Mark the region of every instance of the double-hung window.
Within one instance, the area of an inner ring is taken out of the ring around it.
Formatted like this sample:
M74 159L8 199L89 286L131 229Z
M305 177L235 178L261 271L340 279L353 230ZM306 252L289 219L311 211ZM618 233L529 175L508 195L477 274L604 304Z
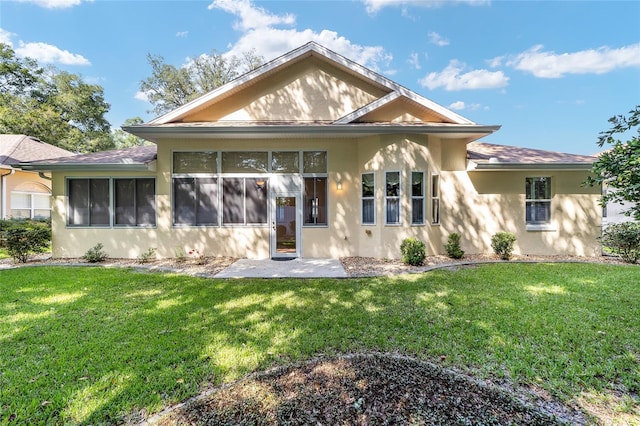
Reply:
M412 225L423 225L425 222L425 172L411 172L411 221Z
M307 151L302 153L303 163L304 191L304 206L303 210L304 220L303 222L305 226L322 225L327 225L327 155L326 151Z
M364 173L361 175L361 179L362 223L364 225L375 225L375 177L374 173Z
M385 172L385 194L386 216L386 224L396 225L401 223L400 201L401 191L400 172L394 171L396 172Z
M526 224L535 226L544 225L549 225L551 221L551 200L552 196L551 177L527 177L525 186L526 202L526 209L525 214L526 220Z

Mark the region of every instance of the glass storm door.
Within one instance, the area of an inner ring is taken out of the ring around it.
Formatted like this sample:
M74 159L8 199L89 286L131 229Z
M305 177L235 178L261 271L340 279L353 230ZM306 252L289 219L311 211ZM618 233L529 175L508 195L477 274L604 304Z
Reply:
M271 258L293 258L300 256L299 244L300 236L299 203L299 195L293 194L275 194L273 201L271 241Z

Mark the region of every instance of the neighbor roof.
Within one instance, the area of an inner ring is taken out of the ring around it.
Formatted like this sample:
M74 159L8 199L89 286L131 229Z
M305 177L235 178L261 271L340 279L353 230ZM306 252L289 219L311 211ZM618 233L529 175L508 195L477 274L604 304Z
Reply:
M598 158L591 156L570 154L566 153L510 146L477 142L472 142L467 145L467 157L469 161L469 170L517 170L538 169L542 168L573 169L582 170L591 168L593 163Z
M157 157L157 145L145 145L126 149L106 151L79 155L71 157L60 158L43 161L23 162L16 165L23 170L84 170L117 171L125 170L134 171L143 171L153 169L153 163Z
M44 142L34 137L20 134L0 134L0 168L10 168L15 164L22 162L33 161L39 161L48 159L73 156L75 154L71 152Z

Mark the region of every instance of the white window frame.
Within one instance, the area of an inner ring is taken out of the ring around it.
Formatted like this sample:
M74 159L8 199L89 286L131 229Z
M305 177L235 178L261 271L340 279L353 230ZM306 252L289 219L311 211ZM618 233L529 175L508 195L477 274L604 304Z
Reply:
M394 226L398 226L402 225L402 175L401 171L397 170L392 170L388 171L385 171L385 183L384 187L385 209L385 225ZM387 193L388 175L397 173L398 177L398 195L394 196L388 196ZM389 222L388 210L388 206L389 200L397 200L398 216L398 222Z
M17 210L29 210L29 215L28 219L36 219L51 218L51 193L41 192L14 191L13 191L10 194L11 205L10 207L9 216L12 216L10 211ZM24 208L15 207L12 198L14 194L17 195L29 195L29 206ZM36 208L35 204L35 197L47 197L49 201L49 208ZM48 216L41 218L35 218L35 210L41 211L48 210Z
M367 226L376 226L376 202L375 198L376 184L376 176L375 172L362 172L361 175L360 195L361 203L360 202L361 214L360 216L361 220L361 224ZM371 175L373 178L373 195L368 197L363 197L363 186L362 184L364 181L363 175ZM373 222L364 222L364 200L371 200L373 204Z
M441 222L441 217L440 194L440 174L431 174L431 211L430 209L431 217L431 225L439 225Z
M525 222L527 231L556 231L555 227L552 223L552 219L553 213L552 209L553 187L553 178L550 176L527 176L525 179ZM549 216L547 221L539 221L533 220L531 221L527 220L528 203L541 203L548 204L549 208ZM527 198L530 190L534 193L530 195L535 196L535 191L530 187L529 180L531 179L537 180L542 179L547 179L547 183L549 186L549 192L550 198Z
M426 195L426 173L423 171L411 171L411 179L409 187L409 191L411 203L411 225L416 226L425 225L426 221L426 207L425 203ZM422 177L422 196L413 196L413 174L420 174ZM414 200L420 200L422 207L422 222L414 222L414 210L413 212L414 204Z

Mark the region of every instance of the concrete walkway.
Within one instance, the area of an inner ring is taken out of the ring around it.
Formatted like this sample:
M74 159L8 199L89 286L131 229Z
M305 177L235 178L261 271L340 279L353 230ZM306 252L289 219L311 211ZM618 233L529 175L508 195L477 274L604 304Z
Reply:
M347 275L341 263L338 259L328 259L296 258L291 260L285 260L277 261L269 259L254 260L250 259L240 259L214 276L216 278L345 278Z

